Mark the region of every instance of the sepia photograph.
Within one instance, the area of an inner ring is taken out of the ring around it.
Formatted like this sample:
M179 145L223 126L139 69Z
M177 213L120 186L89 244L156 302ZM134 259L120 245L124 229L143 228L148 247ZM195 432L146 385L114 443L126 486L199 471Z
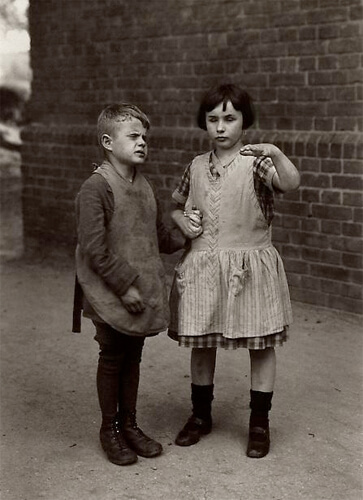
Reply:
M363 4L357 0L0 0L0 498L9 500L363 500L363 160L363 37Z

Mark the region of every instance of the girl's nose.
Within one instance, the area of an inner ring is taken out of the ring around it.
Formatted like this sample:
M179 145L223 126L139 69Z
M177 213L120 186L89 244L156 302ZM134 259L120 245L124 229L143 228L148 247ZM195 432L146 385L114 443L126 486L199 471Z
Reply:
M219 120L217 124L217 131L223 131L224 129L224 124L222 120Z

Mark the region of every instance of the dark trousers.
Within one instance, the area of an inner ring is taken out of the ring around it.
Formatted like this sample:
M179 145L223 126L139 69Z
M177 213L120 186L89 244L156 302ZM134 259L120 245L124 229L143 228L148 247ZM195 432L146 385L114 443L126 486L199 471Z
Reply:
M94 321L96 329L95 339L98 343L100 347L97 375L97 388L98 396L102 417L104 423L109 422L115 418L117 412L132 412L136 410L137 395L139 385L140 369L140 365L145 337L136 337L124 334L115 330L107 324Z

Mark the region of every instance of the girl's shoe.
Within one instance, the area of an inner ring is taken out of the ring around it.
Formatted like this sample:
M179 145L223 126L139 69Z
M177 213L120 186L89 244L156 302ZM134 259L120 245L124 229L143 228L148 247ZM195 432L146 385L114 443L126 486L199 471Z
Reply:
M192 415L177 436L175 442L179 446L190 446L197 443L202 435L206 435L211 432L212 424L212 419L205 420Z
M249 427L249 437L247 449L247 456L251 458L261 458L267 455L269 451L270 443L269 428L268 423L266 428L257 426Z

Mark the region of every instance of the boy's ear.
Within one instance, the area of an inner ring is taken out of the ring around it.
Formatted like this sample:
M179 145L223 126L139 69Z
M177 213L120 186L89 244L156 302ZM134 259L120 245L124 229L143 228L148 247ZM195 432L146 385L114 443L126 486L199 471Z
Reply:
M112 138L107 134L103 134L101 137L101 144L106 150L111 151L112 151Z

